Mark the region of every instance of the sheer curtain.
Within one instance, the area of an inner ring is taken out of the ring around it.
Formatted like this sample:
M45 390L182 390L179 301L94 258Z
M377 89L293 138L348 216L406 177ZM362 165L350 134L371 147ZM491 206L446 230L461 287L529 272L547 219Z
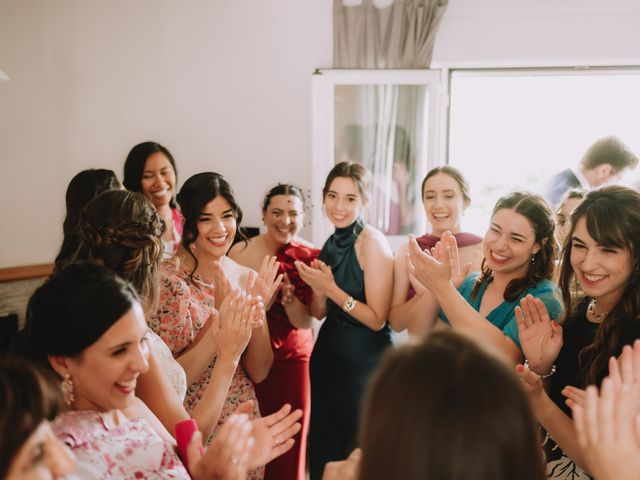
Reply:
M350 160L362 163L372 172L373 182L369 211L369 222L387 234L396 235L414 231L412 206L419 203L420 194L415 178L424 176L425 172L416 171L416 159L422 158L426 151L426 140L428 96L423 86L384 84L386 85L336 87L335 97L336 101L336 161ZM381 0L364 0L360 1L334 0L334 68L365 69L425 69L429 66L437 27L446 7L446 0L387 0L383 6Z

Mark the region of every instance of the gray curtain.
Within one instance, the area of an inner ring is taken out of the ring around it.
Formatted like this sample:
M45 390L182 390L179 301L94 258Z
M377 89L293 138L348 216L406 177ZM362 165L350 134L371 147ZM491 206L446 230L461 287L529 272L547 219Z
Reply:
M369 69L397 69L428 68L431 60L436 30L446 8L447 0L395 0L388 6L379 9L374 0L363 0L359 5L345 6L342 0L334 0L333 15L334 41L334 68Z

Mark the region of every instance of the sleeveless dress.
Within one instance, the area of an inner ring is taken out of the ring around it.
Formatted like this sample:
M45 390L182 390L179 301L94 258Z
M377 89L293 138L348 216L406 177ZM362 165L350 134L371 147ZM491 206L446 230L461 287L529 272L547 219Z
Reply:
M388 323L379 331L372 330L342 310L341 306L327 299L327 316L321 328L312 353L310 366L312 407L309 442L310 446L310 471L312 480L321 479L325 464L330 461L345 459L354 447L360 414L361 402L370 375L377 365L383 352L391 343L391 335ZM357 301L366 303L364 273L357 260L354 245L363 228L362 222L358 220L346 228L338 228L323 246L319 259L331 266L336 284Z
M264 417L277 411L286 403L290 404L294 410L300 408L303 412L301 431L293 437L295 441L293 448L265 466L265 480L305 480L305 460L310 411L310 390L309 361L313 347L313 333L311 329L298 329L292 325L282 304L282 293L278 292L277 296L267 315L271 344L274 354L273 364L266 379L255 385L260 411ZM280 262L279 273L286 273L295 288L294 294L304 305L310 305L313 293L310 287L302 281L294 263L297 260L308 264L319 255L319 250L291 242L280 247L276 253L276 258Z

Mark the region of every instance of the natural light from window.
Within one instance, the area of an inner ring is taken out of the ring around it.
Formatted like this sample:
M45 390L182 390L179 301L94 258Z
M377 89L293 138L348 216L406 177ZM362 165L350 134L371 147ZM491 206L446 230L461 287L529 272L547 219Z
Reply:
M546 178L562 170L576 165L584 152L596 139L609 135L616 135L636 153L640 155L640 140L638 116L640 112L640 71L617 70L601 71L588 70L579 72L485 71L457 71L452 73L450 93L451 102L449 144L449 163L463 171L470 181L472 190L472 205L465 215L463 229L484 235L493 204L502 194L518 189L525 189L539 192ZM640 167L623 178L625 183L638 187L637 181L640 177Z

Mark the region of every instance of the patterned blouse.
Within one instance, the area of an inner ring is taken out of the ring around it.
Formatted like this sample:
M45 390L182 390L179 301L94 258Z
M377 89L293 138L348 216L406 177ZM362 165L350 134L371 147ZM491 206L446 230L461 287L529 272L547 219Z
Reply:
M118 425L113 425L112 413L102 413L94 411L74 411L60 414L52 424L54 433L75 453L77 464L76 470L68 478L101 479L190 479L189 475L176 453L172 445L164 441L144 419L126 419Z
M212 282L200 275L193 275L193 280L187 271L176 267L167 261L161 268L161 291L158 311L151 318L149 326L169 347L176 358L193 343L199 330L203 328L210 315L214 312L214 287ZM240 404L249 400L253 401L253 411L251 417L256 418L260 416L254 385L240 364L235 373L217 424L212 435L207 440L208 445L221 426ZM210 381L212 370L215 364L215 357L198 380L188 386L184 406L190 412L197 405ZM263 477L250 475L250 479Z

